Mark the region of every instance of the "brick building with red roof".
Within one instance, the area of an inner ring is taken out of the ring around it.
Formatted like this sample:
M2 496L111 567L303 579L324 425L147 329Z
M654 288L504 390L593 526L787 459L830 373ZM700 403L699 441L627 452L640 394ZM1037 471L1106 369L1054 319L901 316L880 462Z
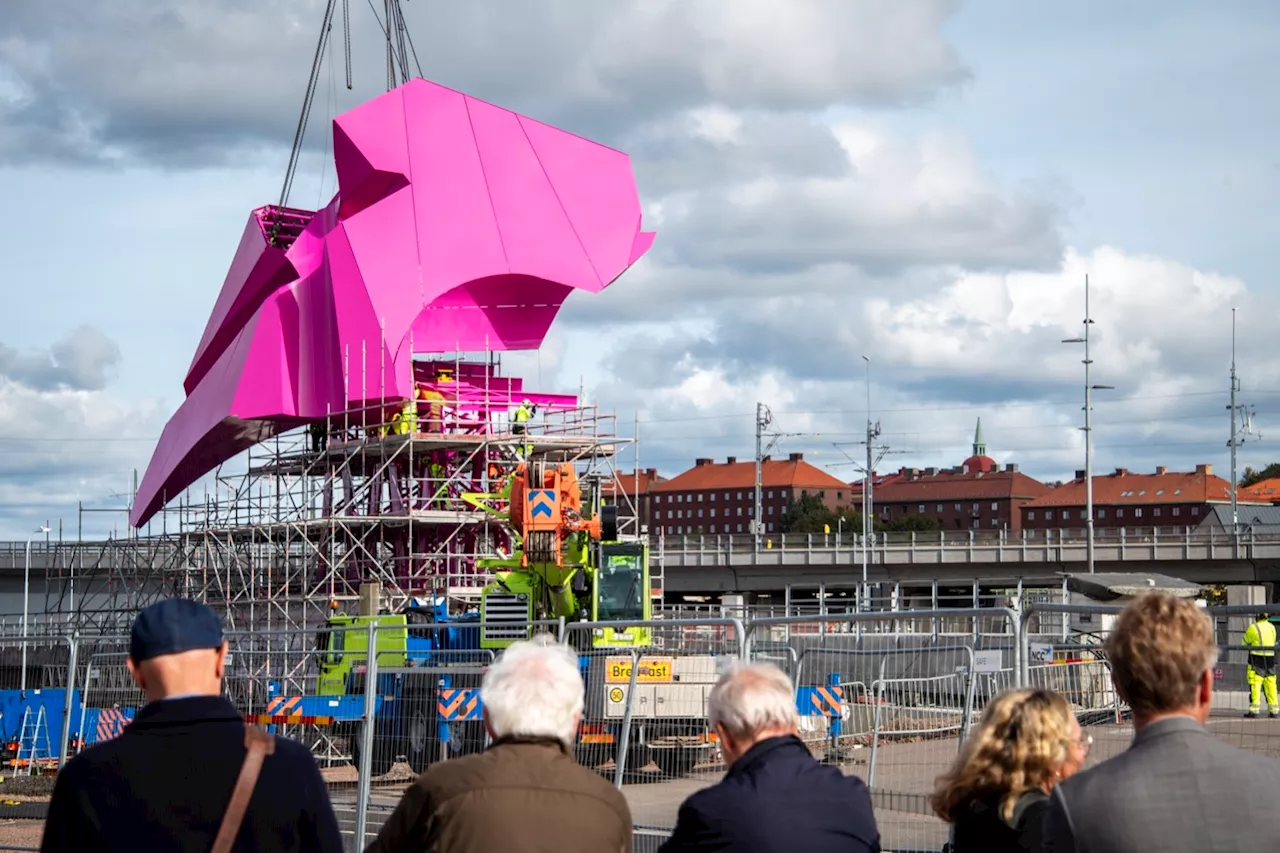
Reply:
M754 459L743 461L728 456L726 463L717 463L708 458L697 459L693 468L650 488L652 520L651 532L672 535L707 534L749 534L754 514L756 467ZM763 532L776 532L790 502L808 495L816 495L831 509L849 505L850 488L848 484L805 461L802 453L792 453L786 460L765 458L761 467Z
M972 455L955 468L902 468L895 476L872 480L873 513L880 522L888 522L915 515L936 518L944 530L997 530L1020 531L1022 520L1020 509L1025 504L1050 492L1051 487L1021 472L1012 463L1002 467L987 455L979 418L975 433ZM856 488L857 500L861 500L861 483Z
M1230 482L1212 473L1212 465L1201 464L1192 472L1171 472L1165 467L1157 467L1154 474L1138 474L1119 467L1112 474L1093 476L1094 528L1189 527L1198 525L1209 513L1212 506L1230 503ZM1086 523L1086 488L1084 471L1076 471L1076 478L1022 507L1024 529L1032 530L1084 528ZM1237 503L1264 504L1270 502L1248 498L1242 491L1237 494Z
M625 472L618 472L614 480L603 483L601 489L603 502L607 505L617 503L622 507L619 511L620 516L630 513L630 506L634 506L642 529L647 529L650 523L651 513L650 509L651 499L650 491L656 485L667 481L653 468Z

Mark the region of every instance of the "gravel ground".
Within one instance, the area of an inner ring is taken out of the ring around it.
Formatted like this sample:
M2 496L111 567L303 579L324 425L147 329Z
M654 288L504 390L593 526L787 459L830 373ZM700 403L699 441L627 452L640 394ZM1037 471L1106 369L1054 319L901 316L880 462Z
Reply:
M35 849L39 846L43 832L43 821L35 820L16 820L14 821L0 821L0 851L27 848Z

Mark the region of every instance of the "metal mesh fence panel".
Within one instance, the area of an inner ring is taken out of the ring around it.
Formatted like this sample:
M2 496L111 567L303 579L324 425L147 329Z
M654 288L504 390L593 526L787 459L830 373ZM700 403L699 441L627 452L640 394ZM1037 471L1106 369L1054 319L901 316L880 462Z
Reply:
M1133 735L1131 710L1115 690L1104 646L1122 609L1121 605L1032 604L1023 615L1025 622L1037 616L1052 615L1066 628L1064 636L1053 637L1027 632L1027 683L1055 690L1071 700L1082 726L1093 741L1087 767L1127 750ZM1258 718L1246 718L1251 699L1247 648L1242 643L1247 626L1275 608L1255 604L1204 608L1214 624L1220 651L1214 670L1214 693L1207 727L1211 734L1239 749L1280 759L1280 718L1269 718L1265 686L1259 685Z
M81 709L77 691L67 689L68 675L75 667L75 649L71 638L45 636L0 639L0 744L4 768L10 773L28 775L54 771L69 752L77 730L73 723Z
M885 849L939 849L947 838L947 827L931 813L927 801L937 776L951 764L975 714L994 692L1017 683L1022 654L1018 618L1011 609L989 608L980 610L902 611L757 619L748 624L748 650L753 660L770 660L786 670L794 682L802 735L816 758L864 779L871 789Z
M707 696L725 667L742 656L743 624L733 618L619 623L582 623L566 625L564 639L579 654L586 690L584 716L577 749L579 762L606 775L626 794L636 824L661 827L673 825L680 803L691 793L722 778L723 763L707 719ZM628 632L636 645L630 648L604 646L621 631Z

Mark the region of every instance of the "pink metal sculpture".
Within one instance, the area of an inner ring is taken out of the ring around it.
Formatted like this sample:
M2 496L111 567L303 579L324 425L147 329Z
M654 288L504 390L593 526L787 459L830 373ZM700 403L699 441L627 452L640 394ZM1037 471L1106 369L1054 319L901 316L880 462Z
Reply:
M130 522L138 527L205 473L261 440L356 405L404 399L413 383L412 353L538 348L567 295L575 289L599 293L648 251L655 234L641 231L641 212L630 161L625 154L419 78L335 119L334 152L339 191L319 212L269 206L253 211L184 383L188 396L165 428L137 495Z

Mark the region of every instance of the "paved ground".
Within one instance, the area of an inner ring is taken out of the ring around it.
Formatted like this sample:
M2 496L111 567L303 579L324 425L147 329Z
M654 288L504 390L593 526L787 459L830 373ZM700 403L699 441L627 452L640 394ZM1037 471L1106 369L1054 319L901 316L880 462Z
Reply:
M886 850L939 850L946 837L946 827L928 812L927 797L937 776L951 763L959 747L955 737L913 742L883 744L877 753L874 783L877 816ZM623 787L637 826L670 827L674 822L679 805L688 795L721 779L721 772L712 768L695 770L687 779L663 779L652 765L649 770L629 775ZM1280 759L1280 720L1243 720L1229 702L1210 720L1210 729L1221 739L1239 748ZM413 778L407 766L398 766L374 785L367 829L374 834L398 800L403 787ZM1106 722L1085 728L1095 741L1088 761L1091 765L1123 751L1133 739L1130 724ZM355 769L344 767L325 771L339 818L348 835L354 831ZM29 820L0 820L0 853L15 848L38 846L42 822ZM870 749L852 748L839 758L843 771L870 779ZM637 838L638 850L650 848L651 839ZM20 794L8 794L13 800L28 799Z

